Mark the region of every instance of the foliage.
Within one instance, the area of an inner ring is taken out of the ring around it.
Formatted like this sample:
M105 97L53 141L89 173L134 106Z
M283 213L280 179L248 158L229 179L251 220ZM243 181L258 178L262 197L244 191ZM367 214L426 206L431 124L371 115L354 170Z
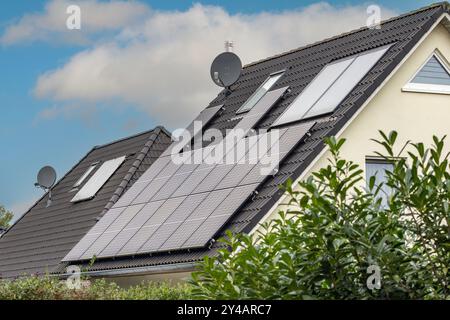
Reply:
M434 144L426 149L423 143L412 144L408 142L397 155L394 151L397 133L392 131L388 136L380 131L381 139L373 140L386 150L378 155L392 162L394 167L387 177L387 184L391 189L386 206L382 200L382 186L372 177L364 184L363 171L357 164L341 158L340 150L345 141L329 138L325 141L331 152L329 164L295 187L290 180L284 187L290 196L289 209L280 213L280 217L264 225L262 231L252 237L247 235L227 233L227 237L223 240L227 248L220 250L218 257L206 257L200 266L199 271L193 274L194 296L198 298L231 299L450 299L448 266L450 261L450 181L448 155L443 155L444 139L433 138ZM380 269L381 288L377 289L367 284L374 284L370 266Z
M71 289L67 286L65 281L49 276L42 277L30 276L10 281L6 280L0 282L0 300L170 300L189 299L191 296L191 289L189 285L185 284L172 284L165 282L159 283L147 282L127 288L122 288L113 282L109 282L103 279L89 281L89 282L84 281L80 289Z
M12 220L13 216L12 212L9 211L4 208L4 206L0 205L0 227L8 228L9 226L10 221Z

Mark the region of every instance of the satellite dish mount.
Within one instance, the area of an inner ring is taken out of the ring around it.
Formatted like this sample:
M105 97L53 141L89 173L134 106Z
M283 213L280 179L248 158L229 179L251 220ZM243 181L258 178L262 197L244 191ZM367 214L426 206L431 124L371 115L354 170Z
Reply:
M234 84L239 78L241 74L242 70L242 64L240 58L236 54L232 52L235 44L231 41L225 41L225 52L221 53L215 58L211 66L210 72L211 78L216 85L223 87L230 93L230 86Z
M56 172L54 168L50 166L45 166L39 170L37 177L37 181L35 184L35 186L41 189L42 189L49 194L46 207L50 206L52 202L52 196L51 189L54 185L56 181Z

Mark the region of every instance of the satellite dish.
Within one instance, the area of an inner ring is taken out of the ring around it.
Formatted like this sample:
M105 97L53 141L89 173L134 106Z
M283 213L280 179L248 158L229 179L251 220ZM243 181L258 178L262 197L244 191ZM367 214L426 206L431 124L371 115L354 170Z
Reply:
M56 180L56 173L55 169L50 166L44 166L39 172L37 176L37 185L45 189L49 189L55 184Z
M223 52L216 57L213 62L211 66L210 74L213 81L216 85L223 87L229 87L236 82L239 78L241 74L242 68L242 64L240 58L235 54L231 52Z

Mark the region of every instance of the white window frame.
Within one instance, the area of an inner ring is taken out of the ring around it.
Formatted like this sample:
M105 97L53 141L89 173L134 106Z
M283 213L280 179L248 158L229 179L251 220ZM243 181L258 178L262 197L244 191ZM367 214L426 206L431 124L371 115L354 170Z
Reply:
M364 174L366 182L366 188L368 188L369 181L367 175L368 165L371 164L378 164L383 165L381 164L391 165L393 170L395 163L395 159L387 159L379 157L374 157L368 156L365 158L364 169ZM392 194L384 193L384 190L381 190L381 194L380 195L383 200L381 201L386 202L382 205L387 206L388 197ZM382 181L382 183L386 184L386 181Z
M403 92L427 93L436 94L443 94L450 95L450 85L425 84L417 83L412 83L413 80L433 56L439 61L446 71L450 74L450 68L448 63L444 57L437 48L428 57L425 61L410 79L407 83L402 89Z
M264 96L268 92L272 89L272 88L279 80L282 77L286 70L284 69L271 73L264 81L253 93L243 104L236 112L236 114L245 113L251 110ZM279 75L278 79L269 87L263 96L262 96L255 102L251 108L245 108L248 102L253 99L253 98L264 86L272 77L278 76Z

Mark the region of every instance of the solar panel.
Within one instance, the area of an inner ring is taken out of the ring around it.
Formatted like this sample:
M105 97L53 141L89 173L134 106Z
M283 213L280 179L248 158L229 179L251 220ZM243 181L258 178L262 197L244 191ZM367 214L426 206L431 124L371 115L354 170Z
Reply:
M71 202L77 202L93 198L100 189L109 179L124 161L126 157L123 156L118 158L106 161L100 167L95 173L84 185L72 199Z
M157 251L161 247L180 225L182 222L177 222L173 223L165 223L160 226L154 233L144 244L138 251L138 253L152 252Z
M373 67L386 52L390 47L383 47L383 48L366 53L359 56L352 63L343 73L339 78L327 91L314 105L305 115L304 119L332 112Z
M173 177L170 179L168 181L164 186L164 187L160 189L158 193L153 197L152 201L161 200L170 198L180 185L180 181L184 181L191 175L193 171L187 171L189 172L185 172L175 173Z
M234 213L252 194L259 184L252 184L250 185L242 186L234 188L209 216L205 218L202 224L190 235L182 246L182 248L199 247L204 247L207 243L219 230Z
M83 254L90 246L108 227L120 214L125 208L111 208L104 217L92 227L89 231L72 249L69 253L63 260L64 261L78 260Z
M267 147L267 151L275 144L277 143L280 136L271 131L267 133L259 135L258 143L252 144L243 158L245 158L245 163L241 163L237 163L224 178L222 178L218 185L214 188L217 189L232 188L238 185L243 178L255 167L261 157L265 157L266 153L259 150L261 146L261 141L265 141L264 146ZM285 130L280 130L281 136L288 130L284 129ZM239 162L243 159L238 159ZM271 140L268 142L266 141Z
M264 156L274 156L279 159L274 165L278 165L287 155L292 149L296 145L302 141L308 131L315 125L316 121L309 121L311 122L303 123L298 125L292 126L285 130L284 134L280 134L280 139L278 145L278 155L272 154L277 151L270 149L268 153L269 155L265 154ZM273 165L268 165L271 163L271 159L269 159L262 157L255 167L241 180L240 185L246 185L251 184L260 183L267 177L261 171L263 170L267 173L271 167L273 170Z
M167 219L164 223L180 223L186 220L187 217L202 203L209 193L205 192L206 193L192 194L188 196L183 202Z
M238 144L228 143L234 139L227 137L214 147L224 149L221 160L227 160L227 156L235 153L238 145L248 147L233 158L237 163L214 164L178 163L168 160L159 160L157 164L158 170L152 169L144 174L136 183L139 187L131 188L124 196L127 201L119 201L113 208L129 208L130 204L142 206L135 214L123 212L128 216L116 218L117 222L105 228L98 237L89 237L89 243L83 241L85 250L75 258L70 254L71 260L90 259L93 254L99 257L112 257L147 252L165 251L183 248L188 241L189 246L203 246L206 238L209 238L223 226L219 221L225 222L252 193L263 179L258 179L257 183L242 186L242 179L258 164L258 157L266 154L259 151L261 139L266 139L273 134L276 138L268 142L271 147L290 129L282 129L280 135L275 135L276 131L249 137L239 140ZM283 88L266 94L247 115L237 126L246 134L282 95L287 88ZM254 156L254 161L243 173L239 160L247 160ZM204 153L200 159L205 160L212 148L203 148ZM291 148L295 141L288 141L291 145L286 147ZM186 152L187 156L200 153ZM218 223L213 231L214 220ZM162 158L171 159L170 154ZM301 138L297 130L297 139ZM194 245L194 239L199 239ZM195 234L195 238L189 240Z
M282 115L273 123L273 127L328 113L333 112L336 108L388 50L391 46L382 47L331 63L324 67L319 73L300 94Z
M222 107L222 105L218 105L220 106L211 107L204 109L190 124L186 129L191 135L195 140L198 135L202 133L202 128L206 126L212 119ZM170 155L173 153L177 153L181 151L190 141L186 141L185 145L178 143L173 143L162 153L161 157L165 157ZM197 122L201 122L202 127L200 127L193 125Z
M278 89L267 92L258 102L240 122L236 125L235 129L240 129L247 133L251 129L255 127L255 126L262 118L272 107L282 97L289 87L285 87Z
M174 197L186 195L190 194L208 175L215 167L215 165L211 164L202 164L201 166L186 179L185 179L174 193L173 195ZM184 180L179 180L182 181Z

